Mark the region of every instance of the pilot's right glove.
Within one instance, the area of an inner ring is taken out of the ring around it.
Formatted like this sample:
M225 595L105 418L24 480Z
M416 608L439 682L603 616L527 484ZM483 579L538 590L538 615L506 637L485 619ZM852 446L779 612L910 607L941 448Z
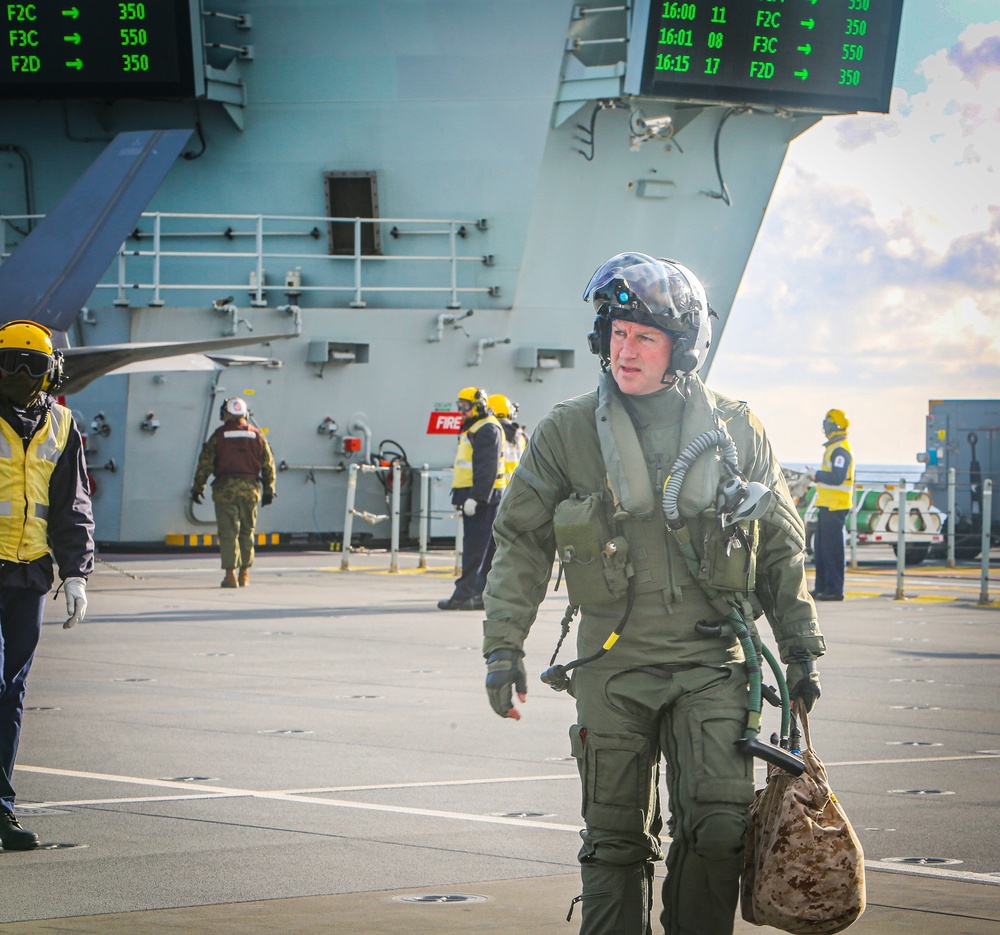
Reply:
M471 517L475 515L478 505L478 501L473 498L468 498L464 501L462 509L465 517Z
M793 660L787 665L786 676L790 700L794 701L799 700L804 706L807 712L811 711L816 701L821 695L821 686L813 655L806 650L799 650L792 653Z
M276 495L276 494L267 491L263 491L261 498L261 506L267 506L274 502L273 501Z
M191 489L190 496L191 500L196 504L202 504L204 499L203 495L203 491L193 488Z
M512 687L516 689L519 701L526 702L527 684L526 672L523 663L523 652L507 649L499 649L493 651L486 659L487 668L486 685L487 694L492 708L499 716L519 720L520 714L517 708L513 706Z

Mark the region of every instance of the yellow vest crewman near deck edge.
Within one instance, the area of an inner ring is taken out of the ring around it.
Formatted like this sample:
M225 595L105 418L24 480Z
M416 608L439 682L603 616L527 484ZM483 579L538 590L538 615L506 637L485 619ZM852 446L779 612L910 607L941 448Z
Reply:
M54 582L54 558L66 598L68 618L62 626L67 629L84 619L87 607L86 583L94 567L93 515L82 438L69 410L52 399L62 380L62 354L53 347L50 329L33 321L17 320L0 326L0 843L5 851L28 850L39 846L37 835L21 826L15 816L13 774L21 729L26 682L40 637L46 595Z
M548 587L556 553L563 565L570 602L582 611L577 637L578 664L561 684L575 698L577 722L570 729L570 750L577 761L583 788L581 935L649 935L654 861L662 860L658 776L663 768L668 791L670 844L661 918L666 935L732 935L738 898L742 855L754 792L753 762L735 746L747 724L748 682L741 648L731 629L703 627L723 622L719 595L749 622L767 616L794 696L810 708L821 692L813 661L826 650L806 584L803 527L762 426L744 404L711 392L697 376L711 342L710 310L704 288L694 273L675 261L626 252L601 265L584 293L598 313L589 346L602 362L597 391L558 404L540 421L513 475L494 524L496 553L485 591L484 652L489 703L502 718L521 719L512 692L525 702L527 686L522 647ZM725 437L740 478L767 488L766 509L730 526L720 522L724 476L716 446L692 460L676 500L701 566L692 573L664 519L661 497L678 456L708 434Z
M845 412L839 409L830 409L824 418L823 429L827 437L821 469L815 472L817 519L814 547L816 575L813 596L819 601L842 601L844 597L844 566L845 562L844 533L845 522L852 505L855 474L855 463L851 446L847 438L849 420Z

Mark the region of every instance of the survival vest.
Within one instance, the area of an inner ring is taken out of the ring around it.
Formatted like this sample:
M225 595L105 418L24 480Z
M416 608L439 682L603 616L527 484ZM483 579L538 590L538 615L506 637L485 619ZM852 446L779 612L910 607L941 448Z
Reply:
M846 476L841 485L832 485L817 481L816 507L825 507L831 510L849 510L852 505L852 496L855 480L855 466L852 449L845 435L836 435L827 442L824 452L821 470L828 471L833 470L832 457L834 451L839 448L845 449L850 456L850 462Z
M54 403L32 437L26 448L20 435L4 420L0 418L0 560L24 563L40 558L49 552L47 525L50 480L56 464L65 449L72 424L72 415L68 408Z
M471 438L486 424L492 424L496 426L503 436L503 428L497 418L492 415L488 415L473 424L459 436L458 447L454 464L453 488L470 488L474 486L473 471L473 448ZM493 486L496 490L506 487L507 479L505 468L503 445L499 453L496 475Z
M262 434L260 429L243 421L231 420L215 431L216 440L214 474L216 478L231 477L259 478L263 461L263 447Z

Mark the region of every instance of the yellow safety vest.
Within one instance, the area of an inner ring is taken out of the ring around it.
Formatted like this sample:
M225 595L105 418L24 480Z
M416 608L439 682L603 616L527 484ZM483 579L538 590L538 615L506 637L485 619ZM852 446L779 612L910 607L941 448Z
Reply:
M453 488L471 488L473 484L473 448L470 438L485 424L494 424L503 436L503 429L499 421L492 414L477 421L458 437L458 446L454 466ZM498 459L496 477L493 486L497 490L505 487L507 482L503 449L502 445Z
M0 560L24 563L40 558L48 553L47 523L50 480L57 461L65 449L72 424L72 415L68 408L54 403L25 449L22 437L4 420L0 418Z
M824 453L821 469L827 471L832 470L832 454L838 448L843 448L852 456L844 481L840 486L817 482L816 507L825 507L831 510L851 510L855 478L855 464L851 447L845 436L834 436L827 443Z
M519 462L527 444L527 439L525 434L519 429L515 435L513 440L504 439L504 462L506 481L508 485L512 475Z

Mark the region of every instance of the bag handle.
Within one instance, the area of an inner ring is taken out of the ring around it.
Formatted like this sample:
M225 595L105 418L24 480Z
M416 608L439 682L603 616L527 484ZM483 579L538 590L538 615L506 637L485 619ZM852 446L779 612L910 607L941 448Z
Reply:
M796 717L799 722L805 743L805 749L814 752L811 742L807 709L804 703L800 699L796 699L793 703Z

